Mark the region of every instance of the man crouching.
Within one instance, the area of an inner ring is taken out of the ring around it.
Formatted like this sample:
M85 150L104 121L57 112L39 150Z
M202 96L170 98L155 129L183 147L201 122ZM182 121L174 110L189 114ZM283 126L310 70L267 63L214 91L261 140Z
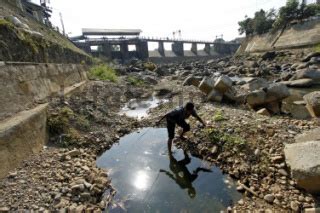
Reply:
M199 121L205 126L205 124L202 119L198 116L194 108L194 104L190 102L189 102L184 106L186 107L181 107L174 110L168 113L161 118L156 124L157 126L165 117L167 121L167 127L169 139L168 140L168 149L170 154L171 152L172 142L174 138L175 132L175 128L176 124L182 128L183 128L183 130L180 136L181 140L186 140L183 136L186 132L190 131L190 125L184 120L189 118L190 116L191 115L197 119Z

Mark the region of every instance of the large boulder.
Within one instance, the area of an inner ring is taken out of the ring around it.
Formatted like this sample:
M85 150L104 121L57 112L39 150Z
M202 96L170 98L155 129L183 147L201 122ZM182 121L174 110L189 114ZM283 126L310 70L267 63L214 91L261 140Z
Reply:
M246 84L245 84L241 87L245 90L252 91L267 87L268 87L269 84L268 84L267 80L266 80L262 78L255 78L257 79L253 79Z
M209 78L205 77L200 83L199 85L199 89L206 94L209 94L212 90L214 87L215 83L215 79L211 78Z
M232 87L233 83L233 81L227 76L223 75L221 76L217 79L217 80L214 85L214 88L218 91L223 94L224 93L230 89Z
M314 80L307 78L303 79L301 79L290 81L285 82L283 83L289 87L312 87L310 86L314 85Z
M308 54L304 59L303 57L302 62L306 62L310 61L311 58L315 57L320 56L320 52L315 52Z
M260 108L258 107L266 108L271 112L275 113L279 113L280 109L279 102L286 98L290 95L289 91L286 85L279 83L274 83L265 88L258 90L256 90L252 92L247 95L247 102L253 109Z
M302 133L304 134L300 134L295 137L295 142L297 143L301 143L309 141L320 141L320 128L317 128L312 130Z
M320 193L320 154L319 156L320 150L320 141L306 141L308 142L289 144L285 145L285 149L284 149L286 160L287 165L291 168L292 177L297 180L297 185L311 193Z
M290 80L305 79L307 78L310 79L317 81L320 80L320 70L316 69L301 69L303 70L298 70L295 74Z
M303 97L306 103L306 106L308 110L312 117L320 117L320 91L316 91L308 94Z
M188 86L192 85L196 87L198 87L200 83L201 79L198 77L196 77L192 75L188 77L187 77L183 83L183 86Z
M247 95L247 99L246 100L249 105L254 108L255 107L261 105L265 103L266 95L266 93L262 90L257 90L252 92Z
M280 83L276 83L269 85L269 87L267 88L266 97L266 103L268 103L276 101L280 101L290 96L290 94L289 90L287 86Z
M223 94L222 94L218 91L216 89L212 89L210 93L208 94L207 99L209 101L217 102L221 102L223 98Z

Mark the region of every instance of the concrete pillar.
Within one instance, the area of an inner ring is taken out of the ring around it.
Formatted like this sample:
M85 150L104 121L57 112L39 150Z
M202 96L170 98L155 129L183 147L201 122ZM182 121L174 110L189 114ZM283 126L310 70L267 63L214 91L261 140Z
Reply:
M112 46L108 43L106 43L102 45L102 55L108 58L112 59Z
M137 45L136 43L136 49L139 59L143 59L142 60L149 58L148 42L146 41L139 41Z
M192 43L191 50L196 56L197 54L197 43Z
M175 42L172 44L172 49L174 53L178 56L183 57L184 55L184 43L179 41Z
M122 56L122 60L124 61L129 59L129 55L128 44L125 42L124 42L120 44L120 51Z
M211 49L210 44L205 44L205 46L204 51L209 55L211 55Z
M165 57L165 53L164 42L161 42L161 40L158 44L158 50L161 56Z

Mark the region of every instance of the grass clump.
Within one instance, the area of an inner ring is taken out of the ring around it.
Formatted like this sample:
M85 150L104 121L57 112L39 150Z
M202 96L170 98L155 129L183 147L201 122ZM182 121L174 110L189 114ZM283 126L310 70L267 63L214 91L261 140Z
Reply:
M314 47L314 51L316 52L320 52L320 43L318 44Z
M225 148L229 149L235 147L242 148L246 145L246 141L242 138L240 136L234 135L229 134L218 130L211 129L208 133L209 139L211 142L216 144L221 145Z
M50 114L47 121L50 138L55 138L54 143L59 146L64 147L73 146L77 144L81 138L79 131L88 131L90 127L89 121L83 116L75 114L69 107L62 107L56 112Z
M100 64L92 67L89 72L89 78L97 80L108 80L112 82L116 82L118 81L118 77L115 70L108 66L104 64Z
M214 115L213 118L214 121L218 122L223 121L228 119L226 118L225 118L222 111L221 110L217 110Z
M138 78L134 76L129 76L127 79L127 80L131 85L138 86L144 86L145 84L144 80Z

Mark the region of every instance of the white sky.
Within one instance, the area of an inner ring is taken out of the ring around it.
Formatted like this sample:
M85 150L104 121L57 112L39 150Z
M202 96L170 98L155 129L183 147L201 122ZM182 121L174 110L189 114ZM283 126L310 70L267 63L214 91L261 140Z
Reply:
M277 9L285 4L286 0L189 0L163 0L159 1L151 0L92 0L88 1L80 0L51 0L51 5L54 10L52 21L54 25L61 27L59 13L62 13L67 34L71 32L70 36L81 35L81 28L101 28L108 29L112 28L119 29L142 29L144 36L171 37L173 31L181 30L183 39L197 39L214 40L216 35L224 34L224 40L231 40L239 36L238 31L238 21L243 20L245 15L253 16L254 12L262 8L266 10L273 8ZM37 3L40 0L31 0Z

